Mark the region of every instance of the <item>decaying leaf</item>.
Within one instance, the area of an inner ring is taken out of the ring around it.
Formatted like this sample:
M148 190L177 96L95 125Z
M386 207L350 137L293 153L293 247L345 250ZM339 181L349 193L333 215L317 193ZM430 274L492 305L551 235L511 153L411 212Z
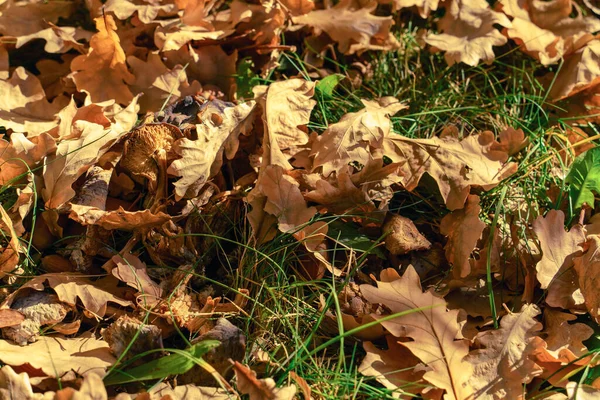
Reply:
M420 233L412 221L408 218L397 215L392 215L388 221L383 225L382 229L384 233L391 232L385 239L385 246L393 255L402 255L412 251L416 251L425 250L431 247L431 243Z
M523 399L524 395L522 387L524 383L528 383L536 376L541 375L542 369L531 358L537 342L532 340L543 326L534 318L540 313L540 309L535 305L524 305L519 313L510 313L504 316L500 323L500 329L481 332L474 339L477 350L470 353L464 360L473 365L473 374L468 381L474 390L473 399L496 399L500 398Z
M597 289L600 282L600 236L596 235L591 235L586 244L587 249L585 253L579 257L574 258L574 268L577 274L579 286L588 311L591 316L600 324L600 295Z
M463 360L468 353L469 347L465 340L455 340L461 330L457 320L458 311L447 311L445 301L430 292L423 293L418 275L411 265L401 278L392 268L382 271L382 280L377 282L377 287L369 285L361 285L360 290L369 302L383 304L393 313L416 311L390 320L383 321L382 325L393 335L398 338L408 337L414 341L408 342L398 342L406 347L430 369L422 377L437 387L445 390L447 399L467 399L473 392L466 384L472 372L472 366Z

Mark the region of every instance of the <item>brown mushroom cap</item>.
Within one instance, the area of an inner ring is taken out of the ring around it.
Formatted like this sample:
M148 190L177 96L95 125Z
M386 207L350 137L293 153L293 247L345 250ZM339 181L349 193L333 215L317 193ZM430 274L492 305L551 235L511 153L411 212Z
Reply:
M161 149L167 153L171 150L173 142L179 138L184 137L179 128L173 125L165 123L143 125L131 131L125 141L124 146L123 156L120 162L121 167L133 175L146 178L155 183L158 177L159 168L155 157Z

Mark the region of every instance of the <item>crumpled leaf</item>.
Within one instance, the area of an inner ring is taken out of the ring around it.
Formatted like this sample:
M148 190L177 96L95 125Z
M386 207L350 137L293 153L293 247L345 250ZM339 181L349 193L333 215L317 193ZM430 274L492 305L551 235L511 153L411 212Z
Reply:
M377 101L361 100L365 107L358 112L345 114L337 123L331 124L328 128L312 145L310 155L314 156L313 169L322 168L323 175L327 177L333 172L338 172L347 167L348 163L354 161L366 166L373 159L372 150L382 147L384 138L391 135L392 125L389 118L407 106L390 97Z
M154 213L148 209L140 211L127 211L120 207L117 210L107 211L102 210L96 207L74 204L70 204L70 218L77 221L83 225L97 225L107 230L112 230L116 229L128 231L148 229L154 227L159 226L171 220L171 216L162 212Z
M461 62L471 66L477 66L481 60L490 64L495 57L492 46L504 45L508 41L493 25L497 24L504 26L510 26L510 22L505 15L491 10L486 0L452 0L444 16L438 23L439 34L430 34L424 39L427 43L437 49L445 51L445 59L449 66Z
M406 337L413 339L413 342L400 342L406 347L430 369L422 376L425 380L446 391L446 399L467 399L472 393L466 382L472 374L472 366L462 359L468 354L469 346L466 340L455 340L461 331L457 319L458 311L447 311L445 301L430 292L422 292L419 276L413 267L409 266L401 278L392 268L382 271L382 280L377 282L377 287L365 284L359 287L363 295L370 303L384 304L393 314L413 310L417 311L383 322L382 325L393 335L399 338ZM381 317L374 315L377 320Z
M479 197L475 195L469 195L463 209L453 211L453 212L444 216L440 224L440 233L447 236L448 240L444 248L447 260L453 265L453 275L455 279L466 278L471 272L471 266L469 260L473 251L485 228L486 224L480 220L479 216L481 209L479 202Z
M486 131L479 134L471 135L460 141L454 136L435 137L431 139L411 139L398 135L390 135L384 142L384 151L385 155L395 161L404 163L400 167L403 174L402 183L407 190L411 191L415 189L425 171L437 181L439 189L448 209L453 210L462 208L472 186L479 186L486 190L493 188L502 180L516 171L517 166L514 162L506 163L508 155L503 149L497 149L498 143L491 132Z
M311 26L317 34L325 31L334 41L338 42L338 47L341 52L347 54L361 53L367 50L393 50L399 48L400 44L389 30L394 23L391 16L384 17L372 15L377 5L374 1L361 8L356 9L351 0L342 0L332 8L321 10L316 10L304 15L293 17L292 20L295 24L299 24Z
M383 234L390 233L385 239L385 246L391 254L398 255L403 255L412 251L420 251L428 249L431 247L431 243L419 232L417 228L411 220L400 215L392 215L382 227Z
M250 102L233 106L222 102L223 110L217 107L222 103L212 103L205 109L202 123L196 125L198 140L183 138L175 142L173 146L175 152L183 157L172 162L167 171L173 175L183 177L174 183L177 201L184 197L197 197L199 191L208 180L219 172L223 163L223 155L228 159L232 159L238 151L240 134L247 134L252 127L254 120L255 102Z
M580 255L582 250L581 246L586 239L581 225L574 225L568 233L564 229L564 215L563 211L550 210L545 217L540 216L533 223L533 229L538 238L542 252L542 259L536 264L537 277L542 289L547 289L546 303L551 306L568 309L582 307L584 303L577 276L573 267L574 258Z
M5 364L15 367L29 365L34 368L41 370L46 376L65 379L65 374L71 371L83 376L90 374L96 374L104 376L106 368L115 363L116 359L111 354L107 343L87 335L76 338L66 338L59 336L42 336L34 343L28 345L26 349L28 356L23 358L23 347L11 343L5 340L0 340L0 360Z
M128 70L125 62L126 56L120 44L120 40L116 32L116 25L112 16L107 15L95 19L96 27L99 32L93 35L90 41L90 48L87 55L81 55L72 60L71 67L73 78L78 90L88 92L92 102L100 102L114 99L117 103L128 104L133 100L133 95L128 86L134 82L135 78Z
M262 119L264 127L263 150L263 166L276 165L288 170L293 168L288 160L299 151L298 147L308 143L309 137L304 127L309 121L311 111L317 102L311 98L314 94L315 83L297 79L290 79L284 81L276 82L268 86L257 86L253 88L256 102L262 110Z
M523 385L542 373L542 369L529 357L535 350L536 342L532 340L543 326L534 318L541 313L539 307L533 304L524 305L519 313L510 313L501 318L499 330L490 330L479 333L474 340L477 350L472 351L464 360L473 365L473 374L468 382L475 390L474 399L496 399L500 398L523 399Z
M233 365L237 380L237 386L239 391L243 394L248 394L250 399L251 400L292 400L296 392L296 387L292 385L276 388L276 384L274 380L270 378L261 379L257 379L256 373L246 366L236 361Z
M141 294L152 296L157 299L161 298L162 290L158 284L156 283L148 276L146 264L141 261L137 256L128 253L124 255L115 255L112 259L116 266L112 269L111 273L118 279L126 283L130 286L137 289Z

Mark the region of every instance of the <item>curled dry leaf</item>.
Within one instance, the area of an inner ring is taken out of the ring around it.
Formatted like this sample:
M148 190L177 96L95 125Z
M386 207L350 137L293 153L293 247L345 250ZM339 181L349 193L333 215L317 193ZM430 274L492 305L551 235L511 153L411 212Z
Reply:
M250 399L251 400L292 400L296 392L296 387L292 385L279 388L277 388L274 380L270 378L261 379L257 379L256 374L254 371L238 362L235 362L233 366L236 376L238 390L243 394L248 394Z
M460 61L472 66L478 65L481 60L487 63L491 63L495 57L492 46L499 46L505 44L508 40L493 26L497 24L503 26L510 26L510 22L504 14L492 11L485 0L452 0L444 16L438 23L438 30L443 33L426 35L425 41L436 49L445 51L445 59L450 66Z
M112 269L111 273L118 279L130 286L137 289L139 293L150 296L149 301L150 303L153 299L160 299L162 296L162 291L159 285L152 280L148 275L146 264L141 261L137 256L128 253L124 255L115 255L112 259L116 266Z
M316 182L316 189L305 194L304 197L309 201L317 202L320 205L319 210L324 211L340 215L349 212L354 215L361 213L369 214L376 208L365 192L355 186L351 179L349 174L343 171L337 175L337 181L334 187L327 179L321 179Z
M550 90L549 97L555 101L563 99L574 95L585 90L591 89L597 92L596 88L600 83L600 67L598 67L600 60L600 40L596 39L588 42L585 46L568 57L555 79L553 85Z
M16 48L19 48L32 40L41 39L46 41L46 44L44 48L45 51L51 53L65 53L73 49L75 49L82 52L83 46L79 41L83 39L88 40L92 36L91 32L86 31L82 29L73 27L60 27L50 23L50 28L42 30L32 34L18 37L17 39Z
M271 165L281 167L289 171L293 168L289 161L299 151L299 147L308 143L309 137L305 128L309 121L311 112L317 102L311 98L314 94L315 83L299 79L290 79L285 81L272 83L269 87L263 86L257 86L253 88L255 99L262 111L263 130L264 128L262 163L263 167Z
M584 299L580 289L578 277L573 266L574 258L581 254L582 249L581 245L586 240L582 225L575 225L568 233L564 229L564 215L563 211L550 210L545 217L540 216L533 223L533 229L538 238L542 252L542 259L536 264L537 277L542 289L547 289L546 303L551 306L567 309L581 309L584 305Z
M166 16L174 14L177 10L176 4L158 4L154 3L148 4L139 4L126 0L108 0L103 7L104 11L114 13L117 18L121 20L125 20L131 17L136 11L139 21L145 24L149 24L155 20L159 16Z
M441 138L423 139L411 139L398 135L390 135L384 142L384 151L386 156L397 162L403 162L400 167L403 174L402 183L407 190L411 191L415 189L425 171L437 181L439 189L448 209L453 210L463 208L472 186L479 186L486 190L493 188L502 180L515 172L518 166L514 163L506 163L508 156L506 151L497 149L498 143L491 132L486 131L480 134L470 136L460 141L455 136L446 136Z
M510 313L501 318L500 329L481 332L475 337L474 342L477 349L470 353L464 360L473 365L473 374L468 381L474 390L473 399L497 399L501 398L524 399L522 385L528 383L535 377L542 373L542 368L535 363L531 357L540 342L533 340L543 326L534 318L540 314L540 309L535 304L524 305L519 313Z
M475 195L469 195L463 209L457 210L444 216L440 224L440 233L448 237L448 241L444 247L447 260L453 265L453 275L455 279L466 278L471 272L471 265L469 261L471 254L475 248L486 226L486 224L480 220L479 216L481 209L479 202L479 197Z
M129 104L134 97L128 85L134 82L135 78L128 70L125 62L126 56L120 44L120 40L116 32L116 25L111 15L106 15L95 19L96 27L99 32L93 35L90 41L90 48L87 55L81 55L72 60L71 67L73 78L78 90L87 92L93 102L100 102L108 100L114 100L118 103Z
M43 399L43 394L34 394L33 389L28 374L24 372L17 374L10 365L5 365L0 370L0 398L5 399L21 399L34 400Z
M412 251L417 251L429 249L431 247L431 243L419 232L417 228L411 220L405 217L398 215L392 215L382 228L384 234L389 232L389 235L385 239L385 246L391 254L398 255L402 255Z
M389 30L394 23L391 16L383 17L371 14L377 6L374 1L359 9L351 0L343 0L333 7L325 10L316 10L301 16L293 17L292 21L296 24L311 26L317 34L325 32L335 41L339 43L339 50L343 53L350 54L359 53L369 50L393 50L399 48L400 44Z
M67 17L72 14L76 6L73 2L51 1L40 3L21 2L13 0L3 1L0 5L0 34L7 36L22 36L32 34L47 28L47 22L57 23L60 17Z
M20 239L15 230L12 221L10 217L3 207L0 204L0 232L5 240L9 242L2 248L0 245L0 277L1 277L15 270L18 266L20 258L20 253L23 253L27 251L21 245ZM7 240L7 236L10 236L10 240Z
M88 335L75 338L64 338L60 336L42 336L35 342L27 346L27 357L23 357L23 350L21 346L12 344L5 340L0 340L0 361L7 365L25 368L29 366L41 371L45 376L59 378L64 380L75 379L75 375L65 375L71 372L84 376L94 374L104 375L106 368L114 364L117 360L111 355L107 342L93 338Z
M392 268L382 271L382 280L377 282L377 287L369 285L361 285L360 290L369 302L385 305L392 313L411 312L407 314L381 323L394 336L398 338L407 337L414 340L410 342L398 342L406 347L430 369L422 377L438 388L445 390L447 399L465 399L472 395L471 388L467 386L467 381L471 375L472 366L463 360L470 350L467 341L454 339L461 333L457 319L458 311L447 311L445 301L428 291L424 293L421 288L420 279L413 267L409 266L401 278Z
M70 218L84 225L96 225L108 230L123 230L128 231L143 230L162 225L171 220L171 216L162 212L154 213L150 210L136 211L125 211L121 206L119 209L111 211L104 211L99 208L75 204L70 204Z
M123 361L127 361L135 356L150 350L163 349L162 336L162 332L157 326L153 325L145 324L134 318L126 316L121 316L107 328L102 330L102 337L108 344L113 355L120 358ZM146 360L156 358L151 356L159 356L155 353L149 357L147 356L141 359Z
M600 293L597 291L600 284L600 236L596 235L591 235L588 239L588 243L586 243L587 250L584 254L574 259L574 268L577 274L579 286L588 311L591 316L598 323L600 323Z
M344 115L337 123L331 124L328 128L312 145L310 155L314 156L313 169L322 168L323 175L327 177L333 172L339 172L345 170L350 162L357 162L363 165L368 165L373 159L372 151L382 147L384 138L391 136L392 124L388 117L407 107L393 98L383 98L378 101L361 100L365 107L360 111Z

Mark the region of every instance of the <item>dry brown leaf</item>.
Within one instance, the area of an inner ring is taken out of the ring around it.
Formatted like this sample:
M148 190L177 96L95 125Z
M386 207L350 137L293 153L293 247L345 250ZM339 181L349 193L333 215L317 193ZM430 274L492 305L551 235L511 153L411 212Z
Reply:
M316 182L316 189L305 194L304 196L307 200L315 202L320 205L319 209L340 215L349 212L354 215L361 213L367 214L373 211L375 207L373 203L368 197L366 193L355 186L347 172L342 172L337 175L337 181L335 186L325 179L322 179Z
M369 164L373 159L372 151L382 147L384 138L391 135L392 124L389 118L407 106L390 97L376 101L362 100L365 108L357 112L344 115L337 123L330 125L326 131L312 144L310 155L314 156L313 169L321 167L324 176L328 176L333 172L345 170L350 162L357 162L363 165Z
M381 4L385 4L392 3L394 10L415 7L418 11L419 15L423 18L427 18L431 12L437 10L440 2L439 0L377 0Z
M134 94L143 93L140 99L140 112L154 111L159 110L165 105L173 102L179 98L188 95L192 95L201 90L200 84L196 81L189 83L186 71L182 65L178 65L172 69L167 68L163 63L160 56L155 52L148 54L146 62L133 56L127 57L127 61L136 80L130 84L130 88Z
M392 268L382 271L382 280L377 282L377 287L361 284L360 289L364 297L371 303L383 304L393 313L416 311L387 321L383 321L382 325L394 336L412 338L413 342L401 342L430 369L424 374L423 378L437 387L446 391L445 399L467 399L472 393L466 382L472 373L472 365L462 360L468 354L469 346L466 340L454 340L461 333L457 319L458 311L447 311L445 301L430 292L423 293L418 275L413 267L409 266L401 278Z
M203 119L202 123L196 125L198 140L190 140L184 137L173 144L174 151L182 157L172 162L168 169L169 174L183 177L174 183L177 200L185 197L192 198L196 197L205 183L219 172L223 163L223 158L232 159L238 150L240 134L249 134L254 121L255 102L249 102L233 106L231 103L217 102L213 101L202 111Z
M55 126L58 120L57 114L68 102L67 98L60 96L51 103L46 99L46 95L38 78L27 72L23 67L19 67L14 70L9 80L0 80L0 93L4 93L0 98L0 122L3 126L16 132L27 132L30 136L34 136L50 129Z
M162 4L158 3L144 4L137 4L128 0L108 0L103 7L104 11L114 13L117 18L121 20L125 20L131 17L135 13L137 12L137 18L144 24L150 24L159 16L163 17L167 16L174 15L177 10L176 4Z
M564 229L564 215L563 211L550 210L545 217L540 216L533 223L533 229L538 238L542 252L542 259L536 264L537 277L542 289L547 289L546 303L551 306L567 309L575 308L580 309L584 304L584 299L580 289L578 278L573 267L574 258L581 254L582 248L581 246L585 240L585 236L582 226L576 224L568 233Z
M93 35L90 41L90 48L87 55L81 55L72 60L71 67L73 74L73 79L79 91L86 91L93 102L100 102L112 99L121 104L129 104L134 97L127 85L134 83L135 77L127 70L125 53L121 47L119 38L116 32L116 25L112 16L106 15L95 19L96 27L99 32Z
M150 278L147 272L147 266L135 255L128 253L124 255L117 255L113 256L112 260L117 266L110 271L115 277L130 286L137 289L142 294L151 296L157 299L161 298L162 294L162 291L159 285Z
M579 285L588 311L591 317L595 319L597 323L600 323L600 294L598 290L600 283L600 236L596 235L590 235L586 244L587 250L583 255L574 259L574 268L577 273Z
M256 373L246 366L236 361L233 365L237 380L237 386L239 391L243 394L248 394L250 399L251 400L291 400L294 398L296 391L296 387L292 385L277 388L274 380L270 378L261 379L257 379Z
M508 398L518 400L524 398L523 385L542 373L542 369L530 358L538 342L533 340L543 326L534 318L540 314L540 310L535 304L524 305L519 313L511 313L504 316L500 323L500 329L481 332L474 339L476 349L464 359L473 365L473 374L468 381L474 390L473 399L491 399Z
M452 0L444 16L438 23L439 34L428 34L425 40L428 44L439 50L445 51L445 58L448 64L452 65L458 62L463 62L468 65L477 66L481 60L489 64L495 59L493 47L505 44L507 40L493 25L497 24L503 26L510 26L510 22L505 15L491 10L486 0Z
M34 394L28 374L24 372L17 374L9 365L5 365L0 370L0 398L5 399L19 399L34 400L43 399L44 395L40 393Z
M49 154L53 152L57 148L54 139L48 135L44 133L38 136L30 138L25 137L22 133L14 132L10 136L10 142L0 138L0 161L1 165L0 172L0 184L4 185L21 181L27 179L18 179L19 177L23 178Z
M7 0L0 3L0 34L7 36L13 36L17 37L35 33L47 28L47 22L56 23L60 17L67 17L72 14L76 6L75 2L69 2L58 0L52 0L44 2L27 2L11 0Z
M315 3L311 0L282 0L281 3L284 7L284 8L288 10L292 16L297 16L306 14L312 11L315 7Z
M9 57L8 52L6 48L3 44L0 44L0 80L5 80L9 78Z
M297 79L291 79L283 81L276 82L268 86L257 86L253 88L256 102L262 108L262 119L264 127L262 166L279 166L289 171L293 168L289 161L299 150L299 146L307 144L309 139L305 126L309 122L311 111L317 102L311 98L314 94L315 83Z
M349 54L359 53L369 50L393 50L399 48L400 44L389 30L394 23L391 16L384 17L371 14L377 6L377 2L372 2L362 8L357 8L351 0L343 0L331 8L323 10L316 10L304 15L293 17L292 21L296 24L307 25L313 28L318 35L323 31L339 44L339 49L342 53Z
M465 278L472 272L469 260L473 251L485 228L486 224L480 220L479 216L481 209L479 202L479 196L473 195L468 195L464 209L456 210L444 216L440 224L440 233L447 236L448 240L444 248L448 262L453 266L453 275L455 279Z
M382 230L384 234L390 233L385 239L385 246L392 255L403 255L412 251L420 251L428 249L431 247L431 243L419 232L417 228L411 220L405 217L398 215L392 215L387 222L383 225Z
M585 46L565 59L565 63L560 70L554 81L549 93L549 97L555 101L569 97L587 89L594 87L600 84L600 40L596 39L588 42Z
M154 36L154 41L156 45L161 52L173 51L178 50L182 47L193 41L208 41L213 43L230 35L234 30L215 30L209 22L204 26L191 26L183 25L179 19L174 19L171 23L160 26L156 29Z
M46 376L68 380L65 374L71 371L83 376L90 374L97 374L104 376L106 368L114 364L116 360L111 354L107 343L87 335L76 338L66 338L59 336L42 336L34 343L30 344L26 347L27 357L23 357L24 347L12 344L5 340L0 340L0 360L5 364L15 367L26 367L27 364L34 368L41 370Z
M101 317L106 313L107 306L107 302L112 302L124 306L130 306L132 302L124 300L105 290L101 285L100 281L93 282L79 274L55 273L50 273L35 277L20 287L18 291L14 292L3 302L3 306L10 306L19 292L25 289L29 288L40 291L46 290L45 283L54 290L58 296L59 300L74 307L79 299L86 310Z
M528 143L528 139L525 138L525 135L522 129L516 129L509 127L499 132L499 145L496 146L496 149L504 151L510 156L511 156L521 151Z
M20 259L20 253L27 253L27 251L20 242L20 239L15 230L12 221L4 208L0 204L0 228L3 238L8 241L7 245L1 250L0 259L0 277L2 277L18 268L18 264ZM8 240L8 236L10 236L10 240Z
M448 209L453 210L463 208L467 197L472 186L479 186L486 190L493 188L502 180L516 171L517 165L513 163L506 163L508 155L505 151L496 149L497 143L492 132L486 131L479 134L469 136L460 141L456 137L450 136L428 139L411 139L398 135L390 135L384 142L385 155L395 161L404 163L400 167L403 174L402 183L407 190L411 191L416 188L422 176L426 172L437 181L439 189Z
M16 48L20 48L27 43L33 40L40 39L45 40L46 44L44 48L45 51L51 53L66 53L72 49L76 49L80 52L84 52L84 45L78 42L83 39L89 40L92 35L92 33L79 28L64 26L59 27L49 22L50 27L32 34L18 37L16 44Z
M0 309L0 328L3 328L20 324L26 317L20 312L16 310L10 309Z
M567 396L568 394L568 400L596 400L600 398L600 389L589 385L581 384L578 382L569 382L566 386Z
M70 212L69 217L83 225L97 225L107 230L112 230L116 229L129 231L146 229L162 225L172 219L171 216L162 212L154 213L148 209L141 211L127 211L120 207L116 210L110 211L105 211L95 207L75 204L69 204Z
M416 368L420 363L419 359L412 354L404 345L391 335L386 335L387 349L383 351L370 342L364 342L363 347L367 353L358 370L362 375L374 377L379 382L387 388L393 391L393 396L405 399L411 399L425 388L422 379L424 372L423 368Z
M555 358L565 363L569 363L578 358L583 356L588 353L588 349L582 342L589 339L594 332L592 328L583 323L577 323L569 324L569 321L573 321L578 318L574 315L548 308L544 310L544 332L546 335L545 339L547 346L546 350Z

